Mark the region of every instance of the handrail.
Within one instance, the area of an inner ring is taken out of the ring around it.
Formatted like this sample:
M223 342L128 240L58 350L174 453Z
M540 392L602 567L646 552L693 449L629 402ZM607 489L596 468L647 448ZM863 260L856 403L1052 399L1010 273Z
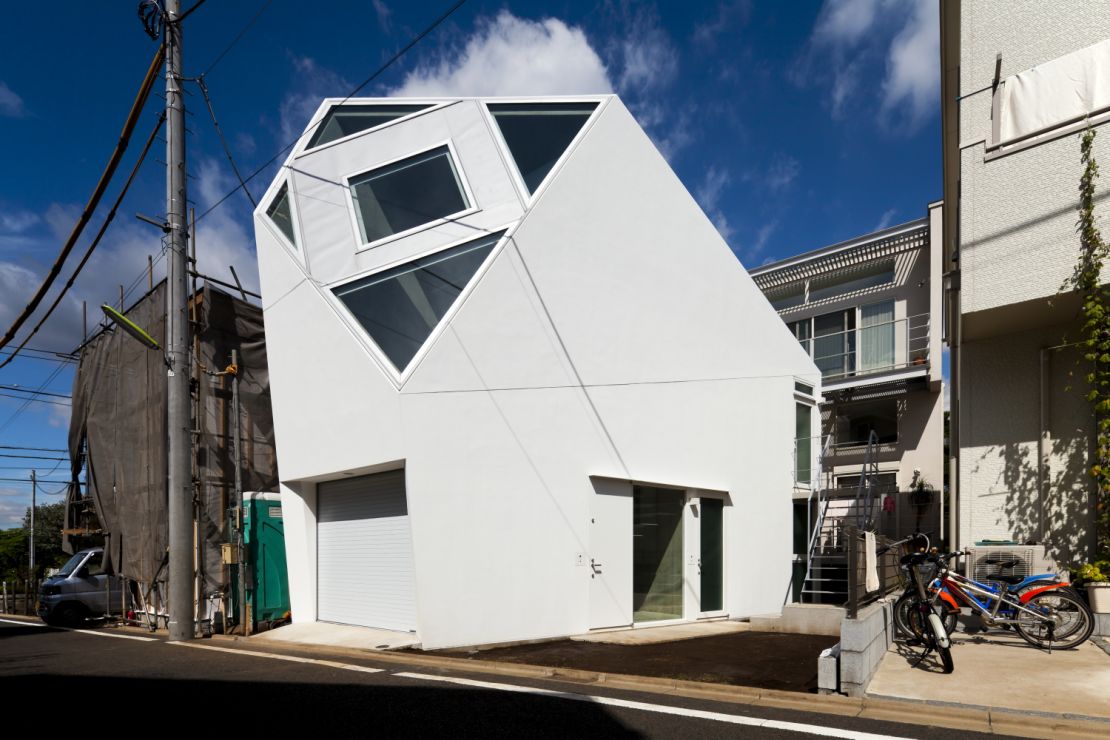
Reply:
M878 473L878 462L875 458L875 449L878 444L878 434L872 429L869 435L865 457L858 486L855 505L857 526L861 531L872 531L874 526L874 500L875 477Z
M829 433L826 437L818 463L811 476L812 480L810 493L807 502L807 519L814 510L814 498L816 494L816 520L811 527L807 550L806 572L803 581L803 590L806 581L810 579L813 572L813 564L819 537L824 524L828 500L827 488L819 485L820 479L820 472L832 446L833 435Z
M818 335L811 335L798 340L822 371L824 379L835 379L886 372L918 364L928 367L931 363L930 339L931 331L931 316L926 313L850 329ZM863 338L880 332L890 332L889 353L892 362L863 367ZM830 342L842 347L844 351L817 353L817 343L827 346ZM898 325L904 325L902 343L898 342Z

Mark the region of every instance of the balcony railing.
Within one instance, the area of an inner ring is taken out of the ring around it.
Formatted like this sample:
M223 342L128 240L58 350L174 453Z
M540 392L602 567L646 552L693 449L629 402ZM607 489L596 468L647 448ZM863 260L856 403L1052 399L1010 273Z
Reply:
M826 333L799 340L813 359L826 382L886 373L917 366L928 369L931 361L929 344L930 328L930 314L920 315L879 323L839 332Z

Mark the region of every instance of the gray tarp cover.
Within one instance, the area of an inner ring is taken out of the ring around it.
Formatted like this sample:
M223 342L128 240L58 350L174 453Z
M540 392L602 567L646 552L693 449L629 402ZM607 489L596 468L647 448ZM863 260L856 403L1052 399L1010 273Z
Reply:
M145 584L165 579L165 571L159 572L167 546L166 467L166 369L162 352L148 349L122 331L104 331L82 349L74 383L68 447L77 473L83 442L87 453L87 495L91 498L106 536L107 567ZM197 361L210 372L220 372L230 365L232 348L239 350L242 468L242 486L247 491L276 491L277 475L262 310L208 285L198 293ZM195 453L197 512L204 554L205 592L212 595L228 584L218 545L226 540L226 507L234 502L233 423L231 376L215 377L202 373L194 394L199 414ZM161 344L165 333L164 281L125 313Z

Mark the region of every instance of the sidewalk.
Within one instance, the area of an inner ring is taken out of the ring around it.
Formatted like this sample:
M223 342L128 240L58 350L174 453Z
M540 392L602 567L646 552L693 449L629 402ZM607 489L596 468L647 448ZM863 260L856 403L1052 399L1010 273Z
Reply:
M953 636L952 652L956 670L948 676L942 673L938 662L931 656L915 667L921 649L895 643L888 652L868 687L867 696L922 701L942 705L974 706L1030 713L1094 717L1110 720L1110 656L1095 638L1073 649L1050 652L1037 649L1014 634L996 629L985 633L960 631Z

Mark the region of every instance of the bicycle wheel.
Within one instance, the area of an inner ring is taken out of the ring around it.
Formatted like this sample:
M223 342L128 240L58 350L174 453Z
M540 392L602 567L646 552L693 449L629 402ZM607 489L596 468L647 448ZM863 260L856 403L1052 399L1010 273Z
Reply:
M907 590L895 603L893 609L893 619L897 635L911 640L917 637L910 625L908 616L911 606L916 600L916 593ZM947 634L950 635L954 633L958 624L959 612L946 608L942 604L942 622Z
M1094 626L1094 619L1087 606L1077 598L1059 589L1036 595L1024 605L1027 609L1040 614L1039 618L1023 610L1017 610L1015 629L1021 637L1034 646L1042 648L1065 649L1074 647L1084 642L1091 636Z
M917 606L918 602L914 600L912 608L907 611L907 621L912 634L918 639L936 652L940 658L945 675L954 672L954 661L949 647L942 647L938 642L931 625L928 620L928 612L923 613Z

